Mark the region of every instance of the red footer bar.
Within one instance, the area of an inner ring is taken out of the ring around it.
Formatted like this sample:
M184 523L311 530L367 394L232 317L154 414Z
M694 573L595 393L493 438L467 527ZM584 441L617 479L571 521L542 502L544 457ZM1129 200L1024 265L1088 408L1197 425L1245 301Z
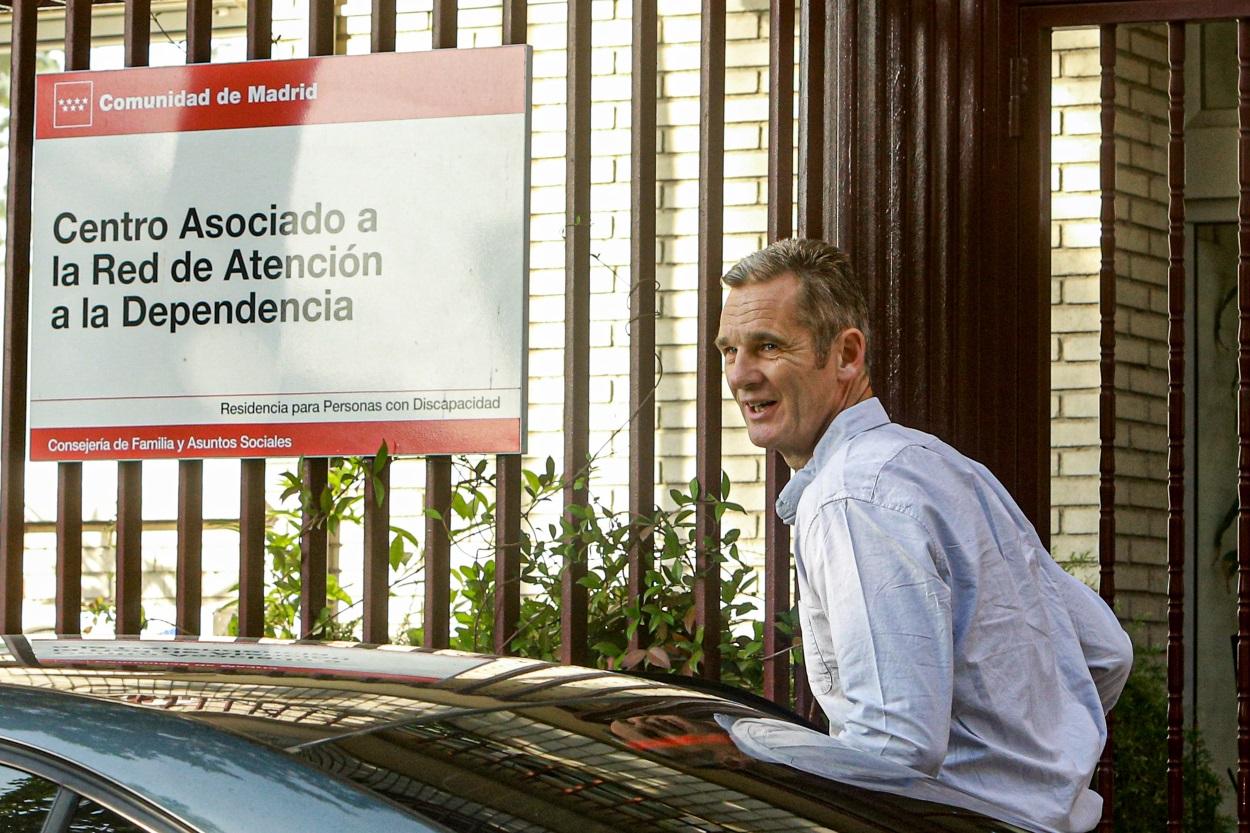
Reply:
M440 420L315 423L279 423L208 425L137 426L83 428L40 428L30 430L30 459L35 461L236 458L311 456L373 455L385 441L391 454L518 453L522 451L519 419Z

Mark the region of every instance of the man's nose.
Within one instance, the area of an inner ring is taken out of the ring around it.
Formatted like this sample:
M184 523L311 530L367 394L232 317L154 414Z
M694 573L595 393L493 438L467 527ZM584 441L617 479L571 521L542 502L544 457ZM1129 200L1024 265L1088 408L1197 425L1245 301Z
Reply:
M760 381L761 376L757 362L749 356L739 353L733 362L726 365L726 378L731 390L746 388Z

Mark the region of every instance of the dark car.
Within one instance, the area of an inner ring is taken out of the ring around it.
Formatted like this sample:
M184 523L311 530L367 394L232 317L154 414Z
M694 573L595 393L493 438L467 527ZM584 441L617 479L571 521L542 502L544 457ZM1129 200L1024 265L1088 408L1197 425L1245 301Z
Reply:
M906 784L875 791L746 757L723 727L744 720L766 725L783 715L681 684L543 662L401 648L247 641L46 640L6 637L0 649L0 830L22 833L165 831L268 833L321 831L501 833L864 833L871 831L1016 831L1021 829L970 811L909 797Z

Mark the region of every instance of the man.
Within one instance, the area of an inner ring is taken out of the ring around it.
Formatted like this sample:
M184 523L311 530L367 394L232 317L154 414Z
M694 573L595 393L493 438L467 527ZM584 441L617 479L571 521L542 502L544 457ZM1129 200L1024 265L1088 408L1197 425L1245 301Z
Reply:
M1096 594L1057 566L1012 498L988 471L931 435L892 424L871 389L866 301L843 252L821 241L786 239L742 260L723 278L729 289L718 338L727 378L755 445L779 451L795 473L777 500L776 511L793 528L806 670L836 742L897 762L1052 830L1075 833L1094 827L1102 802L1087 786L1106 737L1105 713L1114 705L1131 667L1131 645L1112 613Z

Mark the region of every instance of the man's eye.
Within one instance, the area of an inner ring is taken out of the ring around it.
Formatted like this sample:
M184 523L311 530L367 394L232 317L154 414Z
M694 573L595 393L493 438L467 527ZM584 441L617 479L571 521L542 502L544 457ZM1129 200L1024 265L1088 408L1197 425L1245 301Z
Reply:
M731 357L737 354L737 348L733 347L725 347L723 350L723 355L726 357Z
M778 345L774 343L764 343L761 347L762 351L766 352L778 349Z

